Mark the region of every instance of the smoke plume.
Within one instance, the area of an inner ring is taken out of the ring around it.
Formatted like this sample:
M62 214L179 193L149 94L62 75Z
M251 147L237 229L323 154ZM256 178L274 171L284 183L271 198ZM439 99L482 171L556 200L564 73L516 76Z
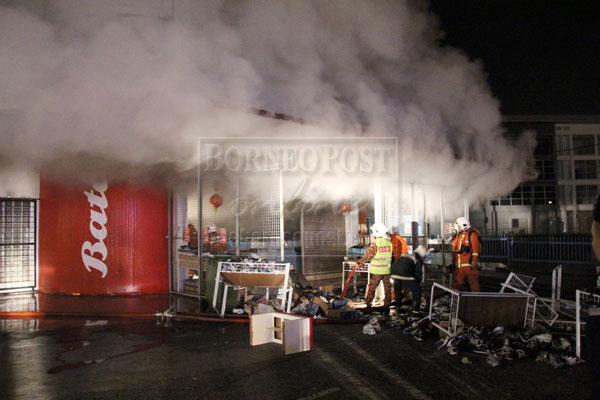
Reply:
M0 119L0 165L24 164L79 179L97 175L121 177L152 173L174 174L192 168L197 160L197 137L395 137L401 151L400 180L447 187L447 195L476 201L506 193L531 176L533 137L527 134L517 144L503 138L498 100L493 98L480 62L469 60L461 50L441 46L438 22L422 1L210 1L172 0L98 2L88 1L3 1L0 14ZM331 177L310 194L338 198L364 191L362 177L343 187ZM302 123L258 116L257 108L291 116Z

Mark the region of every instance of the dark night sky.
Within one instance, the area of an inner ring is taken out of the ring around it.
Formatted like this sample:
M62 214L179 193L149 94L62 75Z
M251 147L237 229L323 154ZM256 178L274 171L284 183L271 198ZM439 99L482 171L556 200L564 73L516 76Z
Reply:
M502 111L504 115L543 114L600 114L600 3L591 1L486 0L472 1L431 0L431 10L439 16L442 30L446 33L442 43L464 50L471 59L478 59L482 61L495 97L500 98Z

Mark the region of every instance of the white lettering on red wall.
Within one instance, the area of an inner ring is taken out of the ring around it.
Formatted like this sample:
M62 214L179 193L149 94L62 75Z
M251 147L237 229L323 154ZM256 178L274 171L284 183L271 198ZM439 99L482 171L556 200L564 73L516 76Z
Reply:
M97 241L93 244L88 241L84 242L81 249L82 260L87 270L90 272L92 268L100 272L102 278L106 277L108 270L105 263L107 256L107 248L104 241L107 236L107 218L105 210L108 208L108 202L105 193L108 187L107 181L101 181L93 184L93 188L90 192L84 191L90 205L90 225L89 223L90 232Z

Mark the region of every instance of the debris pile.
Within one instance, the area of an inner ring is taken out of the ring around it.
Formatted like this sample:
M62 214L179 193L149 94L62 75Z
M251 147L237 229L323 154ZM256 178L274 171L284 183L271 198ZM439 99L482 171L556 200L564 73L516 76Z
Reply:
M487 329L479 327L471 327L458 335L442 339L437 345L438 350L445 349L451 355L456 355L464 353L473 353L487 356L486 363L492 367L496 367L505 362L528 358L549 364L556 368L566 365L574 365L580 362L576 356L574 343L570 338L554 335L548 332L544 326L537 324L532 328L519 330L511 332L499 326L493 329Z
M291 313L316 317L344 320L362 319L364 315L360 310L355 309L356 305L354 301L350 299L342 299L331 291L321 290L314 290L310 288L301 289L301 294L297 295L297 299Z
M438 298L433 302L432 311L432 319L443 321L447 321L449 319L450 307L450 296L445 295Z
M492 367L497 367L503 363L521 359L536 359L536 361L547 363L557 368L567 365L575 365L581 361L576 357L574 340L567 335L551 334L545 325L537 324L527 329L515 329L511 330L498 326L492 329L480 327L461 327L462 322L458 320L459 331L457 335L444 338L436 344L438 350L444 349L451 355L469 353L485 355L487 364ZM451 301L450 297L446 295L436 299L432 306L432 314L431 319L443 324L449 320ZM466 356L461 359L463 364L469 365L473 362Z
M410 301L405 305L401 305L390 309L390 313L385 325L388 327L393 328L402 329L403 333L411 336L418 341L422 341L432 332L433 328L426 314L427 301L423 298L422 298L419 312L412 311Z

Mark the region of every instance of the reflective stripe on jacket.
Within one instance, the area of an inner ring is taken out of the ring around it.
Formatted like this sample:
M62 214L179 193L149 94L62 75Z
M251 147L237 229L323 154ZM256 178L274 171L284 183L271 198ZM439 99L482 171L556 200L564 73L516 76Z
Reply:
M377 247L377 252L373 258L370 263L369 271L371 274L384 275L390 274L390 268L392 257L392 242L385 238L377 238L373 241Z
M480 248L479 232L473 229L469 229L459 233L454 240L452 249L455 253L455 264L458 268L465 267L470 267L472 262L478 259ZM460 254L459 252L462 246L470 249L470 251Z

